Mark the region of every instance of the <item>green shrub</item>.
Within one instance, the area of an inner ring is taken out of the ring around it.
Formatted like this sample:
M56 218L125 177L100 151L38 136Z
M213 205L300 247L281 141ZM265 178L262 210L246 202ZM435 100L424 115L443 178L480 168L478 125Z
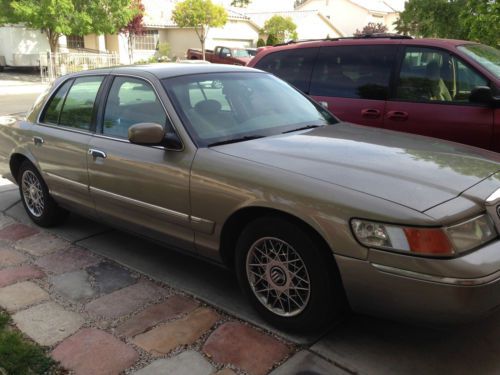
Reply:
M269 46L275 46L273 45L277 44L277 40L275 36L272 34L270 34L267 39L266 45Z
M257 47L259 47L257 48L262 47L266 45L266 42L261 38L259 38L257 42Z

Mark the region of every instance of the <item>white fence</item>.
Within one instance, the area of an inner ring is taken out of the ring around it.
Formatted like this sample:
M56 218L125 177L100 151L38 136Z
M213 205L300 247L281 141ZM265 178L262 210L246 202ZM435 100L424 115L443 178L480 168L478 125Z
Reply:
M66 74L98 68L110 67L119 65L119 58L118 54L112 53L98 53L76 52L62 53L64 52L49 52L40 54L40 74L43 82L52 82L58 77Z

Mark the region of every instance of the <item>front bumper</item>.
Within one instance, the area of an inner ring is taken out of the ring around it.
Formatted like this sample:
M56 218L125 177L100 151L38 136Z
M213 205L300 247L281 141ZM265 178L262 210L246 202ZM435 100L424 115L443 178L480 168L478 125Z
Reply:
M350 306L354 312L380 316L403 321L407 320L434 323L459 323L471 321L490 314L500 307L500 241L496 241L474 252L456 259L421 259L410 256L387 254L380 256L371 256L367 261L340 256L336 256L337 262ZM427 272L424 268L428 263Z

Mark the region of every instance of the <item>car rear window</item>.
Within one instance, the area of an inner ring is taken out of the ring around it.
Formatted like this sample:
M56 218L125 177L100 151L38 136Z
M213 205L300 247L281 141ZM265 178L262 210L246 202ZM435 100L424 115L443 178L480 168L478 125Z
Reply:
M255 64L255 68L263 70L273 74L286 81L307 94L309 90L310 79L315 59L318 52L318 48L301 48L297 49L285 50L272 53L265 56Z
M313 72L310 90L311 95L318 96L352 98L384 100L388 98L391 74L396 58L397 45L368 45L366 46L343 46L321 47Z

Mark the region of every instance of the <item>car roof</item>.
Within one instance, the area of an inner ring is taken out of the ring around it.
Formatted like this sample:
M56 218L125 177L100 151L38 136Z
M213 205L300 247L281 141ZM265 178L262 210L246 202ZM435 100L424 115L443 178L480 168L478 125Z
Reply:
M158 63L156 64L141 65L119 66L115 67L90 70L69 75L65 77L71 76L76 77L84 75L90 75L98 73L107 74L127 74L139 76L148 76L153 75L160 79L168 78L186 75L209 73L220 73L243 72L261 72L259 70L242 66L219 64L204 64L182 63Z

